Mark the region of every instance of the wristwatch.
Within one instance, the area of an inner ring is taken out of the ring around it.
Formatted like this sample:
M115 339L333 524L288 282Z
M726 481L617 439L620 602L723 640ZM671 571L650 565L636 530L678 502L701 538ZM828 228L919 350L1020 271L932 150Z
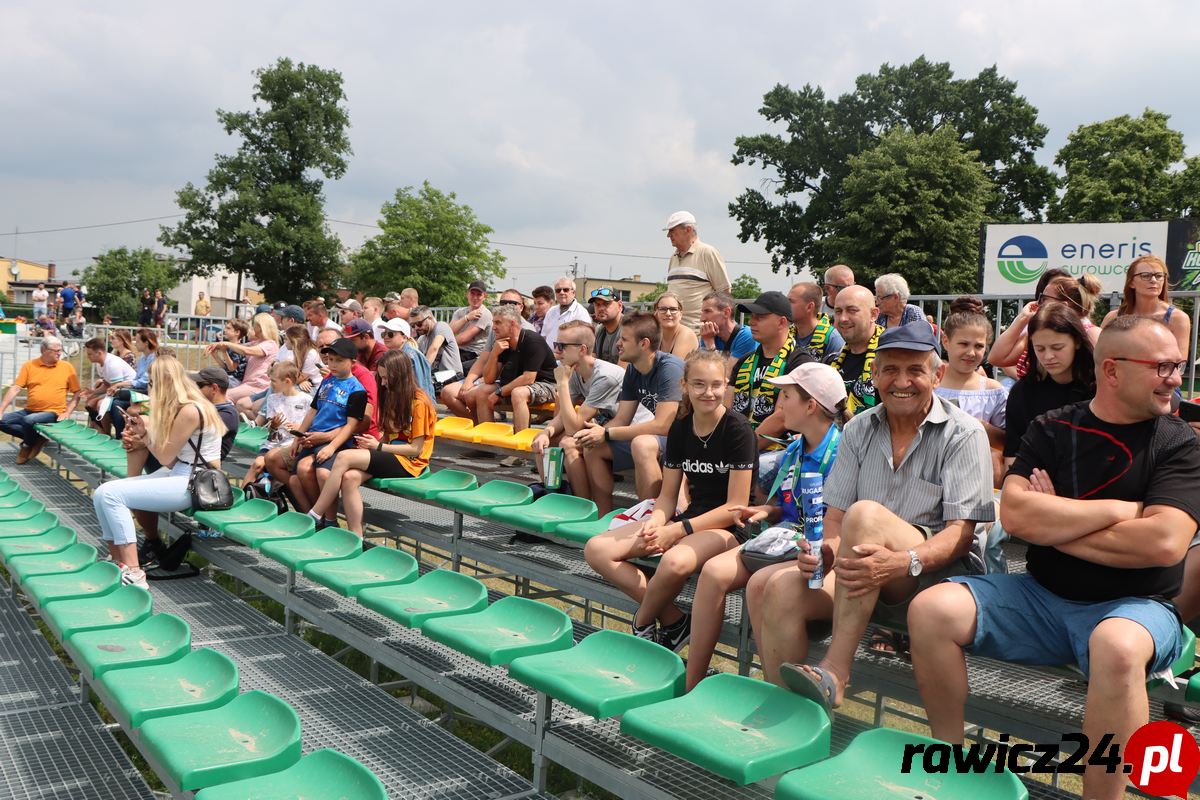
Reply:
M919 557L914 549L908 549L907 552L910 558L910 562L908 570L908 575L911 577L917 577L922 573L923 565Z

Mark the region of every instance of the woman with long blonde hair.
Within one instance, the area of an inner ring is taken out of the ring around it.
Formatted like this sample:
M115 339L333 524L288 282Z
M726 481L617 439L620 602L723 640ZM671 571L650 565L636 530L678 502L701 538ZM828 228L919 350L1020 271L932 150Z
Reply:
M1133 315L1156 319L1167 325L1176 339L1181 353L1186 356L1190 350L1191 320L1187 314L1179 311L1172 303L1169 296L1169 271L1161 258L1151 253L1135 259L1127 269L1122 298L1119 308L1111 311L1105 316L1101 328L1118 316Z
M213 404L206 399L175 357L161 353L149 368L150 409L148 422L141 414L129 414L124 441L130 451L131 477L102 483L93 494L94 507L101 529L101 538L106 542L113 561L120 566L122 583L147 588L145 572L140 568L132 509L157 513L186 510L192 506L188 485L194 463L219 468L221 439L226 429ZM153 456L162 466L148 475L137 474L146 460L146 454Z

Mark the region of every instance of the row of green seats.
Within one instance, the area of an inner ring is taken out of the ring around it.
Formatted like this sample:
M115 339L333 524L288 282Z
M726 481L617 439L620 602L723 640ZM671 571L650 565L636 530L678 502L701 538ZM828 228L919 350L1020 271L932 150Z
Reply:
M97 549L78 541L76 533L47 512L21 520L0 521L0 561L40 612L44 621L85 677L99 691L111 713L127 731L136 731L148 756L181 791L197 791L198 800L333 798L386 799L386 792L377 777L358 762L330 749L301 756L301 723L294 710L279 698L256 690L240 694L238 666L226 656L209 648L191 649L191 629L181 617L153 613L152 593L137 587L120 584L120 571L112 562L97 562ZM0 497L12 496L11 480L0 481Z
M39 433L62 446L71 450L104 472L121 477L127 477L126 452L121 445L120 441L72 420L65 420L60 422L40 424L35 426Z

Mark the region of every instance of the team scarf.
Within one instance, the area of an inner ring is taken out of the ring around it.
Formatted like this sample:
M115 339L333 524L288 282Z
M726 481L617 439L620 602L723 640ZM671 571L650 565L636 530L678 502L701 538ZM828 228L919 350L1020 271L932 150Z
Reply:
M809 339L806 349L818 359L822 359L824 355L824 350L833 327L827 315L823 313L819 315L817 323ZM794 323L791 329L792 335L799 339Z
M779 377L783 373L790 355L796 345L794 337L790 332L783 345L777 352L771 361L761 379L755 384L754 377L762 350L761 345L748 357L742 363L735 376L734 383L734 392L748 395L747 417L755 427L758 423L752 418L755 405L755 398L761 396L770 398L773 404L779 392L779 387L768 380Z
M875 406L878 402L878 396L873 385L872 371L879 341L884 329L876 323L874 332L868 344L862 370L858 378L846 380L847 392L847 410L851 415L855 414L861 409ZM840 373L844 362L851 349L848 342L830 365Z

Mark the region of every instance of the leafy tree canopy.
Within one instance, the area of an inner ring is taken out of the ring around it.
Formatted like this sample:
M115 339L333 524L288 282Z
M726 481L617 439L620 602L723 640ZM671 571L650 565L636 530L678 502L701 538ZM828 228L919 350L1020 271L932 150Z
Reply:
M922 56L906 66L883 65L877 73L858 76L854 91L829 100L822 89L808 84L798 90L779 84L766 94L760 113L768 122L783 126L783 132L737 137L734 164L759 164L774 176L764 181L770 188L745 190L730 206L731 215L741 222L740 240L765 241L775 270L821 269L835 262L837 248L827 241L845 207L845 181L850 174L852 158L874 148L888 132L899 129L925 135L942 130L953 131L966 152L974 153L993 189L985 211L989 220L1039 220L1056 184L1052 172L1034 161L1034 153L1042 147L1047 129L1037 121L1037 109L1016 91L1016 83L1001 76L993 66L970 79L955 79L948 64L931 62Z
M898 128L884 135L876 147L851 157L842 187L841 207L825 245L836 260L852 264L858 284L870 285L881 273L903 273L913 293L955 293L977 291L978 235L987 208L995 190L976 154L966 149L953 129L943 127L931 133L916 133Z
M336 282L342 261L340 243L324 223L323 179L338 179L345 173L351 149L347 135L349 121L340 73L282 58L271 67L257 70L253 111L216 111L226 133L242 140L234 155L217 155L203 188L189 183L177 193L177 203L186 215L177 225L161 229L160 242L189 252L191 259L186 269L190 274L210 275L222 266L251 276L261 284L268 298L298 300Z
M1057 155L1055 163L1064 170L1063 184L1065 191L1051 206L1051 221L1125 221L1179 217L1200 213L1200 157L1194 156L1185 161L1183 135L1168 126L1169 116L1147 108L1140 117L1122 116L1076 128Z
M744 274L739 276L731 282L731 293L735 299L752 299L758 297L762 292L760 285L756 278L751 275Z
M157 258L150 248L131 249L123 247L108 250L96 258L83 272L79 283L87 288L87 301L120 320L129 320L136 316L139 307L138 300L143 289L162 289L165 294L180 283L179 264L174 258L166 259Z
M416 288L423 303L430 305L447 305L460 302L469 283L474 280L491 281L504 275L504 256L489 245L488 237L494 229L479 221L470 207L456 202L456 195L438 190L425 181L418 192L407 186L397 190L394 199L383 204L379 223L381 233L370 239L352 256L349 280L353 287L367 294L382 295L408 287Z

